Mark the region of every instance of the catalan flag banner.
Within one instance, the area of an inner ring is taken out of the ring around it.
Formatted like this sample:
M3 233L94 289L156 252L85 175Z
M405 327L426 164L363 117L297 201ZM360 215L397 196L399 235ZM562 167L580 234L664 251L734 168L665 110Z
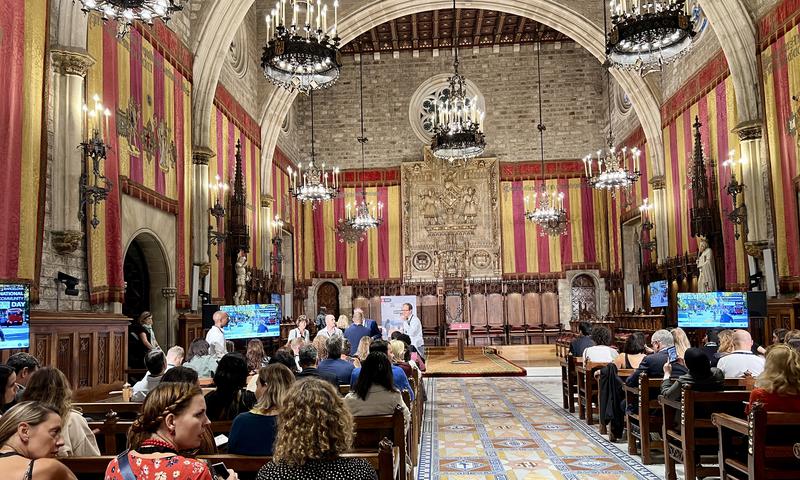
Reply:
M690 174L694 144L694 124L697 119L701 124L701 138L705 157L715 160L718 190L716 194L720 204L720 216L724 219L726 213L733 210L732 199L724 190L730 179L731 171L722 164L732 151L734 155L741 155L738 137L732 130L736 127L736 108L732 78L727 76L692 104L675 115L665 126L663 132L664 137L666 166L665 170L667 226L667 256L674 257L697 251L697 239L691 236L689 211L692 203L692 198ZM722 224L726 271L725 280L727 289L737 289L746 284L746 257L743 240L735 240L733 223L723 219Z
M314 232L312 241L306 243L306 258L313 261L314 271L318 273L337 272L344 278L361 280L374 279L400 279L402 274L402 265L400 185L366 187L366 199L374 206L379 202L383 205L382 210L383 222L377 229L370 229L364 239L354 244L342 242L336 232L336 223L347 214L348 210L353 213L356 201L361 201L361 188L349 187L343 188L339 197L332 201L324 202L315 207L307 203L304 207L307 220L305 234L307 239L309 230Z
M4 88L0 101L0 167L3 173L0 177L0 199L5 217L0 224L0 279L30 281L36 287L38 283L41 259L44 200L44 172L43 164L46 154L45 141L45 64L47 40L47 22L48 2L44 0L4 0L0 5L0 55L4 61L0 72L0 82Z
M609 234L612 239L612 256L614 266L611 271L621 271L622 240L621 233L621 226L623 222L640 214L639 209L647 198L648 205L654 205L649 182L651 168L650 163L651 157L643 130L640 126L618 147L637 148L641 153L639 165L641 176L639 180L633 184L630 192L621 191L617 195L608 197L611 224L609 226ZM656 256L648 250L642 249L643 262L646 264L656 260ZM644 242L655 238L655 230L642 232ZM650 212L652 220L654 213L654 209Z
M798 26L794 26L765 47L761 53L766 112L767 140L770 154L775 222L776 260L778 273L782 286L782 291L800 291L800 226L798 222L798 199L794 182L800 170L798 162L800 146L800 102L796 100L800 94L800 34Z
M261 182L260 159L261 155L260 138L248 125L255 122L236 104L230 104L231 100L218 90L210 124L211 149L216 154L209 162L209 183L214 184L219 180L229 185L225 202L230 198L235 176L237 143L240 147L242 171L244 178L247 203L247 220L250 238L250 251L248 255L248 263L250 267L262 268L262 245ZM225 298L224 251L224 243L212 248L210 257L211 269L211 290L212 298L219 299ZM228 231L224 217L218 220L211 218L211 225L217 231ZM209 197L209 202L215 201Z
M310 266L305 263L305 244L303 232L303 210L300 202L290 194L290 183L289 168L296 172L296 167L291 161L280 149L276 147L273 155L272 170L272 185L273 203L269 213L269 218L274 219L277 215L284 223L284 229L291 233L294 252L294 277L298 282L310 278Z
M547 187L564 193L564 205L569 217L569 224L565 235L553 237L544 235L542 229L525 218L525 211L533 209L533 194L541 189L541 181L525 180L500 181L501 206L501 225L503 260L503 273L508 274L556 273L575 268L595 268L605 271L609 269L610 246L608 224L607 193L589 188L584 178L562 178L546 180Z
M168 29L135 29L122 39L117 38L115 21L104 22L96 15L89 15L87 49L96 62L87 74L87 104L92 105L94 95L112 112L111 120L101 127L107 129L106 140L111 147L104 163L104 174L113 184L111 195L97 208L100 225L96 228L88 228L89 278L91 303L123 302L123 240L121 236L121 198L123 185L136 191L137 198L176 217L177 233L175 260L179 307L187 303L190 271L190 195L187 190L191 172L191 63L186 64L186 49Z

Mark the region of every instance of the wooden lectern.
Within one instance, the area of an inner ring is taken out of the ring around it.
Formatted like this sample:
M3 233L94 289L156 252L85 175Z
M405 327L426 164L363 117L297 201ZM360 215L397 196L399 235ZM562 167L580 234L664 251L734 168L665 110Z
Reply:
M457 360L450 362L456 364L470 364L470 361L465 360L464 355L465 333L467 331L470 329L470 324L467 322L461 322L455 323L455 322L450 324L450 330L458 330L457 350L458 348Z

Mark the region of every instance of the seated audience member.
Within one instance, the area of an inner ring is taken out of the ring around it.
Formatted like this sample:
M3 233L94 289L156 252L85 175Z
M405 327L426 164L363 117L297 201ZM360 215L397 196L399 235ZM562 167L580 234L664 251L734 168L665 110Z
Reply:
M276 419L283 405L284 396L295 380L294 373L282 364L273 364L258 370L258 384L256 392L258 403L248 412L241 413L234 419L229 437L228 448L228 453L234 454L258 456L270 456L273 452L273 446L277 429Z
M763 371L765 361L763 357L753 354L752 350L753 342L750 333L745 330L735 330L733 333L733 340L734 350L729 354L721 358L718 362L717 367L722 370L726 378L741 378L747 373L753 376L758 376Z
M111 461L106 469L105 480L153 479L212 480L212 474L206 462L182 456L178 452L195 450L201 446L203 434L210 422L206 414L206 407L200 387L186 383L165 382L156 387L145 400L140 414L131 426L128 437L129 450ZM228 480L238 480L236 473L228 469Z
M305 315L300 315L296 322L296 328L289 331L288 338L289 343L298 338L308 343L310 334L307 328L308 320Z
M407 350L410 354L410 358L406 360L409 364L415 365L423 372L426 370L425 361L411 342L410 336L404 333L396 331L389 337L393 340L397 339L404 342Z
M21 402L4 413L0 419L0 471L4 472L2 478L12 480L18 479L29 480L76 480L75 476L66 466L53 458L58 450L64 445L61 435L62 419L54 408L38 402Z
M69 456L99 456L100 452L94 434L82 414L72 408L72 391L68 380L62 371L56 368L48 366L40 369L32 375L23 396L23 401L34 401L49 405L56 408L62 421L62 428L61 432L63 443L58 452L58 456L64 457Z
M360 480L374 480L378 477L373 467L363 459L341 458L341 454L351 449L353 438L353 418L335 388L325 381L312 378L293 383L287 394L278 419L278 429L272 460L259 470L256 480L317 479Z
M179 346L172 346L168 351L166 356L167 364L167 371L175 367L182 365L185 357L185 352L183 348Z
M791 340L800 339L800 330L796 329L792 329L787 331L784 336L784 343L787 343L791 341Z
M409 379L414 375L413 367L406 361L406 354L407 352L405 343L400 340L391 340L389 343L389 349L391 353L392 360L392 364L400 367Z
M663 329L655 332L651 337L651 341L653 353L644 357L638 366L625 382L629 386L634 387L638 387L639 383L639 377L642 373L646 373L649 378L659 378L663 376L664 368L664 364L668 363L669 357L667 351L669 347L673 346L674 342L672 334L668 331ZM672 361L672 377L678 377L688 373L688 369L676 361Z
M24 352L19 352L10 356L5 364L14 369L16 376L17 391L15 399L17 402L21 399L30 376L40 367L40 363L34 356Z
M348 384L354 367L350 362L341 359L343 348L343 337L334 336L328 339L326 343L328 354L327 358L319 362L317 369L320 374L328 374L334 376L337 380L338 384Z
M365 337L360 340L356 353L354 357L354 365L356 368L360 367L362 362L365 360L369 353L369 346L372 341L372 337Z
M799 352L800 352L800 339L791 339L793 340L789 340L786 344L790 346L790 347Z
M16 396L17 391L16 374L13 368L4 365L0 365L0 392L2 392L2 403L0 407L0 414L12 406Z
M169 382L184 383L188 383L192 385L199 385L199 377L197 372L190 368L183 366L177 366L170 369L162 376L161 383Z
M391 362L385 354L378 352L372 352L362 363L362 370L354 388L344 399L346 406L354 416L391 415L398 404L403 408L404 424L407 432L410 420L410 412L403 400L401 393L394 386Z
M681 390L683 385L691 385L693 390L702 391L722 391L724 388L724 382L725 378L723 372L717 368L712 367L708 358L701 348L688 348L685 353L683 361L689 372L672 381L672 365L669 363L665 363L663 368L664 374L660 394L671 400L679 400L681 397Z
M580 322L579 327L579 336L571 341L569 351L575 358L582 358L584 350L594 344L590 337L592 330L592 325L587 322Z
M268 359L265 352L262 341L259 339L250 339L247 344L246 356L248 369L251 374L255 374L263 367L268 365Z
M320 337L325 338L329 338L335 336L342 336L342 330L338 329L336 323L336 318L332 315L325 315L325 326L317 332L315 339Z
M718 336L719 340L719 344L715 358L712 362L712 366L716 366L720 359L729 354L734 350L733 335L733 330L729 329L724 329L719 331Z
M609 363L614 361L618 355L618 351L610 346L612 339L610 330L607 327L599 326L592 329L591 338L593 345L584 349L583 356L584 362L605 363Z
M756 378L755 387L750 394L750 402L746 409L747 414L755 402L762 403L767 411L800 413L800 353L786 344L779 344L773 346L768 350L763 372Z
M339 382L335 375L327 372L319 372L317 368L318 358L318 353L313 345L305 345L299 349L299 360L301 371L295 375L298 380L308 378L320 378L330 383L338 388Z
M415 397L415 393L411 388L405 373L400 366L392 365L393 379L395 387L402 391L403 390L409 390L412 401ZM391 362L392 358L387 342L383 340L375 340L370 345L369 349L370 353L377 352L381 352L388 356ZM350 379L350 383L351 389L353 389L358 379L361 369L359 368L355 368L352 373Z
M341 359L347 361L352 364L353 362L353 357L351 357L349 352L353 349L349 341L345 337L342 341L342 352L340 356Z
M370 337L370 329L363 325L363 315L354 313L352 323L344 332L344 337L351 343L351 349L347 351L348 355L356 355L358 347L362 338L366 337Z
M678 327L671 330L671 334L672 332L675 347L676 347L678 358L683 358L686 350L692 346L685 332L682 328Z
M142 402L150 391L156 387L161 380L162 376L166 370L166 360L164 354L161 350L152 350L145 356L145 365L147 369L147 373L143 379L133 385L133 393L131 400L135 402Z
M298 371L296 367L296 361L294 353L287 348L283 347L277 350L273 356L269 359L268 365L279 363L284 365L288 367L294 374Z
M329 337L317 336L312 343L316 350L319 359L323 359L328 357L327 346L327 341Z
M784 328L777 328L773 330L771 343L776 344L785 343L785 337L788 330Z
M719 345L719 332L720 330L716 328L708 329L707 328L704 339L704 344L701 348L708 358L712 366L716 364L718 359L715 356L718 350Z
M637 368L646 355L645 352L645 338L643 332L634 332L629 335L626 340L623 349L623 353L620 354L613 360L618 369L633 369Z
M248 372L246 360L240 353L229 353L222 357L213 378L216 389L205 395L208 418L212 421L221 421L232 420L239 414L250 410L256 403L255 393L245 390Z
M210 354L210 348L209 344L205 339L197 338L190 345L188 358L184 366L195 370L200 378L209 378L213 376L217 368L217 360L214 356Z

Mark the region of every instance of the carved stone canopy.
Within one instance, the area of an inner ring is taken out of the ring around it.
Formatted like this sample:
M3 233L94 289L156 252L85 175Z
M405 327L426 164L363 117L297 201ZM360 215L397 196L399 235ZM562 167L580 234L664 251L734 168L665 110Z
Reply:
M65 47L56 47L51 51L52 59L52 63L54 71L63 75L73 75L82 77L86 76L89 68L95 64L94 58L85 51L76 50Z

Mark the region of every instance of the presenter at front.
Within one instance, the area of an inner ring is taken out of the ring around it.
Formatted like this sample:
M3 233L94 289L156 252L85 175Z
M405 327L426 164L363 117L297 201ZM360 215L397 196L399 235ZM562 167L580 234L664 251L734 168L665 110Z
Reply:
M424 346L423 331L421 322L418 316L414 315L412 305L408 303L403 303L401 311L401 315L403 322L403 333L407 334L411 339L411 343L417 350L420 355L425 357Z

